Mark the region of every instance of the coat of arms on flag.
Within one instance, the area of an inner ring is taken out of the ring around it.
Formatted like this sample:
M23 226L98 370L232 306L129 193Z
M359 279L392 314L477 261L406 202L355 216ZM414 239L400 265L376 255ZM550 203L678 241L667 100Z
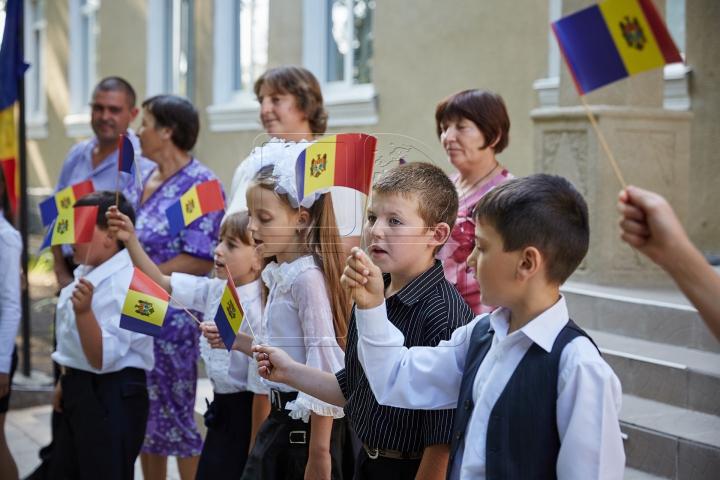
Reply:
M135 307L135 312L143 316L147 316L147 317L151 316L154 312L153 304L144 300L139 300Z

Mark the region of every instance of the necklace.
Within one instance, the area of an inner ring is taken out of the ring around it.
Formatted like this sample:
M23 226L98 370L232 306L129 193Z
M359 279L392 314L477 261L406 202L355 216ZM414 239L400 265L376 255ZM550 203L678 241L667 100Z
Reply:
M468 191L473 192L475 188L480 182L486 178L499 166L499 163L496 159L495 165L483 176L472 185ZM456 186L460 189L461 194L461 198L465 197L465 191L462 187L458 182L460 178L459 176L458 178L455 182Z

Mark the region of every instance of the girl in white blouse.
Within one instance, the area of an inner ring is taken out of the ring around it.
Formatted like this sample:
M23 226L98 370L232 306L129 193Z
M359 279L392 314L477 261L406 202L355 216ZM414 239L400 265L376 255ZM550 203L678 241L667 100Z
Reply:
M262 278L268 290L261 332L257 332L259 342L282 348L296 361L330 373L344 368L344 349L350 306L347 294L341 289L339 279L344 264L343 251L335 219L331 197L325 192L309 196L299 204L295 180L295 160L308 143L288 143L273 141L264 146L264 155L248 166L253 175L246 195L250 216L249 228L258 253L266 259L275 258L263 271ZM328 404L285 385L267 382L271 390L271 413L259 430L242 479L266 479L341 478L341 453L344 430L342 420L342 408ZM249 352L253 338L239 334L234 347ZM213 346L221 347L219 336L206 330L206 336Z

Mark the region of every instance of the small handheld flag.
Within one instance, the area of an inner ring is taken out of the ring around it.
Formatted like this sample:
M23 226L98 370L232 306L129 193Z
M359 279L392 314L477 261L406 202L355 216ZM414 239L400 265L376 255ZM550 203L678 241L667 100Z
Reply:
M577 88L581 95L626 77L662 66L668 63L683 62L682 58L654 5L652 0L606 0L554 22L552 26Z
M166 215L168 219L170 231L173 237L180 233L186 227L199 218L212 212L225 209L225 204L220 186L219 181L216 179L201 183L193 187L181 196L180 200L169 207L166 211Z
M155 337L159 336L168 307L169 294L154 282L135 266L133 275L121 314L120 321L120 328Z
M88 194L94 192L94 186L92 180L87 180L64 189L53 196L40 203L40 210L43 227L49 225L61 212L69 210L75 205L76 201Z
M298 157L296 165L296 174L298 190L299 202L311 193L324 188L341 186L353 189L368 195L371 188L377 138L369 135L353 133L335 135L320 140L307 147Z
M228 351L230 351L244 319L244 313L231 275L228 269L228 280L215 317L215 322L219 333Z
M119 139L118 166L118 171L122 171L127 173L131 173L135 158L134 149L132 143L128 137L121 134Z
M50 245L89 243L92 239L97 219L98 206L80 206L60 213L50 227L48 232L52 232L50 236Z
M407 163L407 161L402 157L400 157L398 163L400 164L398 165L403 165Z

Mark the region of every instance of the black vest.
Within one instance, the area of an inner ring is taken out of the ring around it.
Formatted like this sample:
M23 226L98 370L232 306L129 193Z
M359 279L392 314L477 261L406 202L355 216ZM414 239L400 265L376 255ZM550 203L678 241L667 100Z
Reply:
M556 479L556 464L560 446L556 417L556 406L559 363L562 352L566 345L579 336L591 338L570 319L557 337L549 354L534 342L525 354L493 408L488 423L486 450L486 479L491 480L499 479L510 480L514 479L533 480ZM479 321L473 330L460 389L447 472L449 478L458 448L464 436L474 405L472 397L474 381L479 367L491 347L493 335L488 315ZM466 438L465 442L473 442L472 438Z

